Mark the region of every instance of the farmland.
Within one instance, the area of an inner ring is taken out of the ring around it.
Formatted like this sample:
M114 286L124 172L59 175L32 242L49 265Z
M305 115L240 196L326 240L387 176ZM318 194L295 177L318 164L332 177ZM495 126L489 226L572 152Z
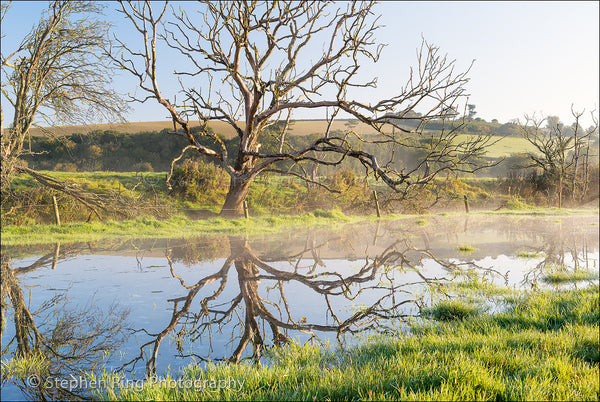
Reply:
M165 129L171 129L173 124L169 121L151 121L147 122L135 122L104 124L74 125L56 127L51 130L52 136L61 137L76 133L83 134L95 131L114 131L127 134L133 134L153 132L159 132ZM516 132L506 135L495 133L495 129L501 128L499 124L484 124L485 129L480 131L492 134L491 141L495 143L487 151L486 156L492 158L500 158L509 156L514 153L535 152L534 147L524 139L515 135ZM324 120L295 120L290 125L288 131L291 136L305 136L325 132L328 123ZM360 122L345 120L337 120L332 123L330 131L347 132L351 130L360 135L368 135L377 133L372 127ZM227 123L220 121L209 122L209 127L216 133L221 135L227 140L235 137L234 129ZM469 130L470 134L460 134L456 136L457 141L462 141L479 133ZM39 128L31 129L31 134L36 137L49 135ZM190 122L191 128L201 126L198 122ZM482 124L478 123L473 130L477 130ZM426 130L425 135L436 132ZM244 127L244 122L239 122L240 127Z
M52 131L55 135L60 136L68 135L74 133L79 133L83 134L95 130L112 130L124 133L133 134L141 132L149 132L172 128L172 122L168 121L151 121L149 122L135 122L85 125L70 125L53 128ZM290 125L289 132L295 135L307 135L322 132L326 129L326 120L296 120ZM235 130L228 124L221 121L214 121L209 123L209 127L213 129L215 133L221 134L228 139L235 137ZM368 134L374 134L375 130L363 123L357 123L354 129L357 133ZM332 125L331 130L344 130L348 128L347 124L348 120L337 120ZM45 135L40 128L35 128L31 130L31 134L35 136ZM196 127L200 126L200 122L190 122L190 127ZM238 122L241 128L245 127L243 122Z

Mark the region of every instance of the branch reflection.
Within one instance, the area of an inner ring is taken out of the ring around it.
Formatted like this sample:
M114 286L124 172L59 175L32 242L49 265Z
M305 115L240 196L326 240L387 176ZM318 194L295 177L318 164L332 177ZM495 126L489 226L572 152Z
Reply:
M143 329L137 330L151 338L140 347L140 353L124 365L122 369L133 370L138 363L145 361L147 375L155 375L160 348L165 338L174 339L180 357L193 357L200 361L209 361L209 356L190 353L187 346L198 340L209 342L211 352L213 336L222 337L224 331L231 330L232 353L213 359L236 363L249 359L259 364L265 348L289 343L293 333L308 334L308 340L320 340L319 334L332 334L342 343L344 334L355 334L365 331L392 332L392 322L418 316L422 303L415 291L423 292L423 286L443 293L442 284L453 279L452 271L461 265L436 258L429 250L417 250L406 240L396 241L375 257L368 257L350 272L327 268L319 255L320 248L325 244L317 245L315 239L307 238L305 250L293 255L262 258L252 249L247 238L231 236L229 240L230 254L215 272L203 276L194 283L189 283L177 273L177 260L190 260L189 251L186 247L169 249L166 256L172 277L178 280L187 293L183 296L169 299L172 309L170 321L158 333ZM449 275L426 277L419 268L425 259L436 261ZM316 311L306 315L297 311L309 305ZM235 281L234 292L224 290L230 281ZM412 273L411 280L405 280L407 270Z
M62 247L57 243L52 252L44 255L28 266L12 268L10 258L3 254L1 264L1 328L3 372L2 383L9 382L15 385L31 400L82 399L85 395L85 390L73 390L61 386L61 380L70 379L84 371L93 372L103 361L106 356L116 351L124 342L128 334L126 327L128 311L114 304L105 311L95 306L93 296L81 307L73 308L65 292L44 301L36 311L32 310L24 295L18 276L51 265L54 270L58 262L78 255L82 250L81 244ZM5 325L11 313L14 327L14 336L4 343ZM32 387L31 376L35 376L38 386ZM52 387L44 387L48 379L52 382Z

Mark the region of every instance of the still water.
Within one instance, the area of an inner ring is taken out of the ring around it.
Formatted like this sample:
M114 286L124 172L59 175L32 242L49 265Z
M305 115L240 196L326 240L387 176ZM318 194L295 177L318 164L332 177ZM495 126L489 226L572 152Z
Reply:
M517 290L531 290L566 286L581 287L598 282L598 216L542 217L538 216L436 216L347 225L334 230L298 230L277 235L229 236L205 236L189 239L134 239L2 248L3 258L10 257L10 266L2 266L4 324L2 334L3 362L17 353L36 351L49 358L52 378L69 378L81 371L118 371L132 378L178 372L179 367L211 361L251 361L269 364L262 354L274 345L311 342L346 347L360 341L361 337L372 333L410 332L410 320L419 320L421 310L438 300L464 297L456 283L484 283ZM27 380L10 382L3 377L1 399L35 399L40 396ZM549 272L594 272L595 279L554 284L545 280ZM493 295L481 293L478 300L491 312L498 308ZM66 397L55 389L45 397Z

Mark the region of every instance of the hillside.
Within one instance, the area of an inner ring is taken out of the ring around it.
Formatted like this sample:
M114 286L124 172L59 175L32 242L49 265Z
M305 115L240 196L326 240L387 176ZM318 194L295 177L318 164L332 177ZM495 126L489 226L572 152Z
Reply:
M62 126L49 129L56 136L63 136L76 133L83 134L98 130L102 131L111 130L129 134L135 134L143 132L149 132L172 128L172 123L169 121L154 121L148 122L109 123L105 124L77 125ZM296 135L306 135L324 132L327 126L325 120L294 120L289 129L290 133ZM221 134L228 139L233 138L235 134L234 130L229 124L219 121L209 123L209 127L216 133ZM368 134L375 133L374 129L363 123L357 123L354 129L357 133ZM331 130L347 130L348 120L340 120L333 123ZM40 128L35 128L30 131L33 136L44 136L46 135ZM191 127L197 127L201 124L197 122L190 122ZM239 122L240 127L244 127L244 122Z
M499 141L489 148L487 156L491 158L502 158L517 153L535 152L533 146L520 137L517 126L510 123L503 124L497 123L489 123L482 120L474 120L462 128L458 140L466 139L466 137L481 134L493 134L492 141ZM166 121L135 122L106 124L78 125L64 126L52 128L50 137L62 137L74 134L87 134L93 132L113 131L125 134L137 134L157 132L172 128L172 122ZM323 120L293 120L290 125L288 133L293 136L304 136L323 133L327 128L327 122ZM351 129L360 135L376 134L372 127L354 120L337 120L332 124L331 131L339 130L344 132ZM229 140L235 137L234 129L225 122L216 121L209 123L209 127L216 133ZM30 133L36 137L48 137L40 128L33 128ZM438 122L431 122L426 130L439 130L442 125ZM190 122L192 128L200 126L199 122ZM244 126L244 122L239 122L240 127Z

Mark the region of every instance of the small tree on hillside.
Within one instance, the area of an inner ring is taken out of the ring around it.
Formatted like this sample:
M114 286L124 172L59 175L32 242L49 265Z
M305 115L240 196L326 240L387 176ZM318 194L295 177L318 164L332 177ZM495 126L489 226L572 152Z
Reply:
M473 120L475 115L477 114L476 110L476 105L472 104L469 104L467 105L468 109L468 118L469 120Z
M239 1L223 2L201 1L198 12L192 15L181 9L169 13L167 4L157 13L152 10L151 2L122 4L122 12L143 38L143 47L137 48L116 38L121 45L111 54L116 64L136 77L144 94L133 99L142 102L153 98L169 111L174 127L172 134L185 137L191 144L187 147L211 158L230 175L230 186L221 214L227 216L239 216L251 182L259 173L281 161L339 166L346 158L354 158L391 188L404 194L414 185L427 183L444 170L472 172L482 167L473 162L472 157L482 155L489 137L473 137L465 142L457 143L455 131L446 127L432 135L426 146L419 140L427 123L433 120L444 122L453 116L466 94L467 72L456 72L454 62L441 55L438 48L424 41L418 53L418 67L394 96L372 103L351 99L351 91L356 88L376 88L376 78L360 81L358 74L362 64L377 61L383 46L374 39L378 26L373 2L269 2ZM366 138L348 129L346 133L334 135L328 128L312 144L294 150L286 141L286 126L279 133L280 146L278 152L262 152L261 146L266 128L280 120L288 120L292 112L304 109L321 109L330 122L343 112L373 128L378 136ZM205 123L216 120L224 121L233 127L239 139L237 151L230 155L221 139L209 132L200 133L215 141L212 147L201 144L189 129L188 117L194 117ZM180 53L182 60L169 60L181 82L185 101L183 106L175 104L162 91L156 64L167 62L159 52L161 43ZM413 147L426 150L425 157L412 166L398 167L395 149ZM362 144L377 144L383 151L379 154L364 151ZM205 80L195 83L206 85L201 89L188 82L201 77ZM424 172L428 161L433 161L438 168Z

